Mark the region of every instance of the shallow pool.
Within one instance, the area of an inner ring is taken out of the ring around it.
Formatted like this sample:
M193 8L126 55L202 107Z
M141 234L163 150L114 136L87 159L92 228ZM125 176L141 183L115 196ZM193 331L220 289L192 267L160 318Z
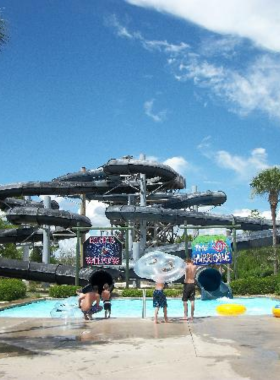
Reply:
M272 298L262 297L255 298L235 298L231 300L226 298L216 300L206 301L196 300L195 316L199 317L208 316L217 316L216 307L224 303L235 303L244 305L247 308L246 315L271 315L271 310L275 305L280 303L280 301ZM14 307L0 311L0 317L37 318L51 318L51 312L58 303L65 302L67 303L67 299L63 300L40 300L26 305ZM112 299L112 317L142 317L142 310L143 304L142 299ZM183 305L181 299L168 299L168 315L171 317L183 317ZM154 312L151 298L146 300L146 317L152 317ZM75 318L81 318L82 314L78 308L73 306L71 316ZM75 304L76 297L71 297L72 305L76 305ZM98 317L102 317L104 313L103 311L95 315ZM160 311L160 315L162 315L162 311Z

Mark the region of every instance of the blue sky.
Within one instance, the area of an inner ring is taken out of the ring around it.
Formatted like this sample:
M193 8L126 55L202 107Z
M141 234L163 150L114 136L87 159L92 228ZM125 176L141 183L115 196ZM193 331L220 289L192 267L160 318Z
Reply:
M1 163L0 184L38 180L49 180L60 175L79 170L82 166L96 168L111 158L129 154L138 157L140 153L171 165L186 177L188 190L195 184L199 190L224 190L229 200L216 212L245 214L250 209L268 210L267 201L260 199L250 200L250 179L261 170L279 163L280 111L280 25L279 21L280 3L275 0L246 0L246 4L238 0L100 0L24 0L0 0L1 15L6 21L9 40L0 53L0 100L1 128L0 151Z

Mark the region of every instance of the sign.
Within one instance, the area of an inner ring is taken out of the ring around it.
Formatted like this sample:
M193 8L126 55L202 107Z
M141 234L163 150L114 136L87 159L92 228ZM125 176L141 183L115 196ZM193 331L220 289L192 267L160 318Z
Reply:
M122 261L122 245L120 241L116 237L112 236L91 236L83 243L84 261L84 266L101 265L121 265Z
M195 265L226 264L231 264L232 260L231 242L228 237L226 237L223 235L211 235L213 236L206 235L198 236L192 243L192 259Z

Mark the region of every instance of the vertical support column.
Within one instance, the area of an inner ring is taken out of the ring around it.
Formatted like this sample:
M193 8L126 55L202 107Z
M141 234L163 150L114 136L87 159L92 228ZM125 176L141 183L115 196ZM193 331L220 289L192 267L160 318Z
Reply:
M146 224L147 224L146 220L144 220L140 222L140 255L142 256L144 253L146 246ZM140 176L140 207L145 207L146 205L146 175L141 173ZM141 153L140 158L141 160L145 160L145 155Z
M234 274L234 278L236 281L237 277L237 251L236 234L236 230L237 229L233 228L233 258Z
M198 185L193 185L191 191L193 192L191 193L196 193L198 189L197 186ZM198 212L198 205L194 205L196 206L193 206L194 211L197 212Z
M80 262L80 254L81 240L80 231L78 228L77 232L77 236L76 251L76 264L75 281L75 285L78 286L79 286L79 280ZM80 227L80 223L77 223L77 227Z
M231 280L231 271L230 264L227 264L227 283L230 284ZM227 229L226 234L228 237L231 237L231 232L232 231L228 230Z
M84 257L83 246L84 241L85 243L86 237L86 233L82 232L81 231L80 238L81 236L80 257L80 265L82 268L83 264ZM81 205L80 214L84 216L86 216L86 194L81 194ZM86 167L82 167L81 170L81 172L85 173L86 171Z
M45 264L49 264L50 262L50 226L45 225L43 229L43 247L42 262ZM51 197L49 196L44 196L44 208L49 209L51 208Z
M184 224L185 228L184 230L184 234L185 250L185 254L187 260L189 258L188 247L188 236L187 223L185 220Z
M29 261L29 255L30 245L29 243L25 243L25 245L23 245L23 261ZM31 200L31 197L30 196L26 196L23 198L27 201ZM28 225L24 225L24 227L28 227Z
M128 239L128 245L129 253L132 253L133 251L133 239L134 241L133 230L131 229L129 230L128 231L129 236ZM134 203L134 196L132 195L128 195L128 205L133 205ZM134 225L132 221L129 221L128 223L128 227L133 228Z
M129 288L129 243L129 231L127 228L125 231L125 242L126 258L126 288Z

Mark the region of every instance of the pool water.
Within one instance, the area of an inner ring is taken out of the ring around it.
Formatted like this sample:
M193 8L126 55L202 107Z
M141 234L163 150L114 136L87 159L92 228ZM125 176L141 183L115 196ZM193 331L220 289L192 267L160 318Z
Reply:
M246 315L272 315L272 309L275 305L280 303L280 301L272 298L260 297L254 298L235 298L233 299L223 298L216 300L206 301L196 300L195 305L195 317L218 316L215 308L219 305L227 303L235 303L244 305L247 308ZM58 303L68 302L69 298L64 300L40 300L26 305L14 307L0 311L0 317L31 318L51 318L51 312ZM143 304L142 299L112 299L112 317L128 317L141 318ZM169 317L183 317L183 304L181 299L168 299L168 313ZM152 299L147 299L146 304L146 317L152 317L154 313L152 302ZM72 311L71 316L75 318L82 318L82 313L77 307L71 306ZM76 297L71 297L72 302L71 305L75 305ZM98 317L103 317L104 313L103 311L95 315ZM159 316L163 314L161 309L160 311Z

